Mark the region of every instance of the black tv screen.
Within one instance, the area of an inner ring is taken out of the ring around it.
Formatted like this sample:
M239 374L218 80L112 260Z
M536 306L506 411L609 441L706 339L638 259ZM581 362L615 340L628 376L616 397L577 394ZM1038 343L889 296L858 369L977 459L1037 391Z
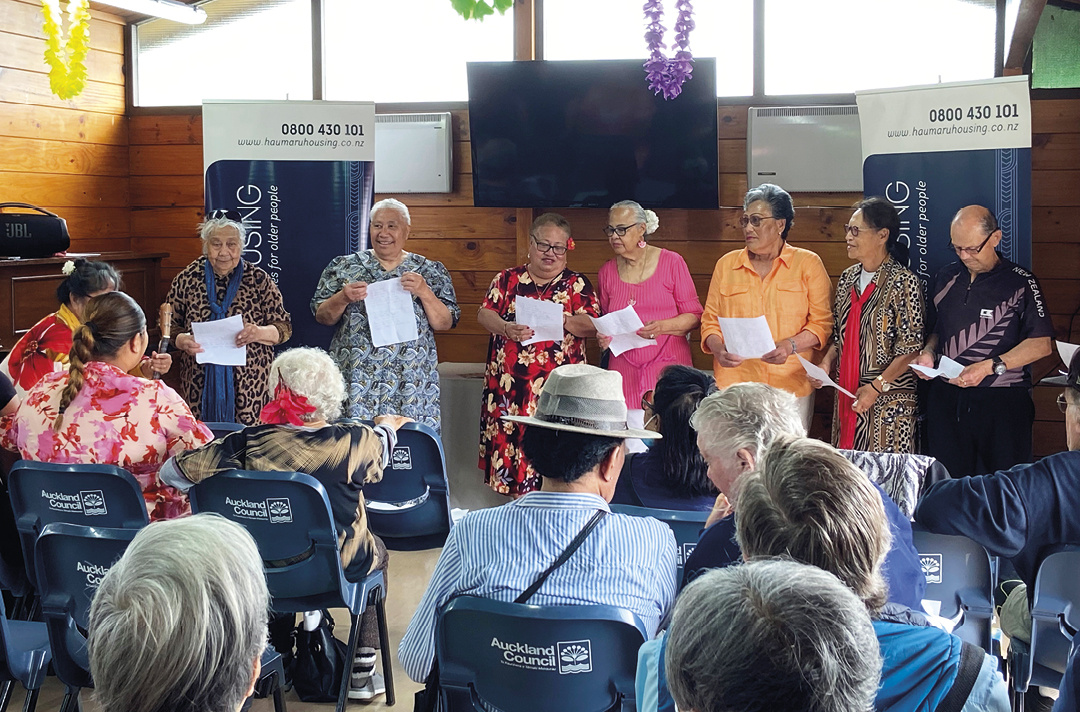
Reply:
M468 64L469 109L475 206L489 207L608 207L619 200L632 199L649 208L683 208L714 209L718 207L717 111L715 58L696 59L691 79L684 83L681 95L669 101L649 90L641 60L480 62Z

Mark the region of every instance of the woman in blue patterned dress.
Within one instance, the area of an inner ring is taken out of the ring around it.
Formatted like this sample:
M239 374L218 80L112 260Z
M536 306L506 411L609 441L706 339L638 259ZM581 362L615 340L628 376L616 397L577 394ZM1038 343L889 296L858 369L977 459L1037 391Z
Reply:
M318 323L338 327L331 343L330 353L341 369L348 385L347 416L372 420L377 414L393 413L407 416L440 430L440 400L436 345L433 331L453 329L461 315L450 276L443 264L403 250L409 236L411 219L407 207L396 199L386 199L376 203L371 210L370 240L372 249L335 258L323 271L310 305ZM400 277L402 287L412 295L419 336L418 340L377 347L373 345L365 302L368 284Z

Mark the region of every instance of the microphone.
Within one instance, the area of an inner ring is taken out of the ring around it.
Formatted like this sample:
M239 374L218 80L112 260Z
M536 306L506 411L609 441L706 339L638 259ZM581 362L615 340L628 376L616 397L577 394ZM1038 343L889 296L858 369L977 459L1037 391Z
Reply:
M159 311L159 319L158 323L161 334L161 338L157 350L157 354L162 354L167 353L171 339L171 323L173 314L171 304L166 302L161 305ZM154 370L152 378L156 380L160 379L161 374Z

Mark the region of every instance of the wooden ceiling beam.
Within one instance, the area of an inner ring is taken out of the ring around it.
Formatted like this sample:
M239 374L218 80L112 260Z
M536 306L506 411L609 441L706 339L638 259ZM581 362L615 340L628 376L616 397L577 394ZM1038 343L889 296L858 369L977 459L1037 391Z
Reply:
M1046 0L1020 0L1011 37L1006 37L1006 49L1004 67L1006 75L1013 75L1022 73L1023 67L1042 13L1046 5Z

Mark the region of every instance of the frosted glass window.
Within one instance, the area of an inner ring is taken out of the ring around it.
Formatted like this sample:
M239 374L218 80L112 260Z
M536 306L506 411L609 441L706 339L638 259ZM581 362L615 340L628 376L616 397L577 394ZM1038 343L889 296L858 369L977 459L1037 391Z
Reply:
M204 99L247 100L285 99L308 100L312 99L311 0L211 0L200 5L207 13L207 21L200 25L186 25L163 19L150 20L135 26L136 68L136 106L199 105Z
M467 101L466 61L509 61L513 59L513 10L485 17L482 21L462 19L447 0L324 0L325 99L332 100L373 101L381 103Z
M990 78L994 76L996 19L995 0L830 0L821 3L802 0L765 0L765 94L780 95L852 93L857 90Z
M543 0L543 55L546 60L645 59L648 54L644 36L646 24L640 0ZM693 4L695 27L690 36L690 49L695 57L717 57L717 96L750 96L753 92L753 0L699 0ZM671 45L674 35L673 27L677 17L674 0L667 0L662 24L669 31L664 43ZM668 48L664 51L670 56L673 52Z

